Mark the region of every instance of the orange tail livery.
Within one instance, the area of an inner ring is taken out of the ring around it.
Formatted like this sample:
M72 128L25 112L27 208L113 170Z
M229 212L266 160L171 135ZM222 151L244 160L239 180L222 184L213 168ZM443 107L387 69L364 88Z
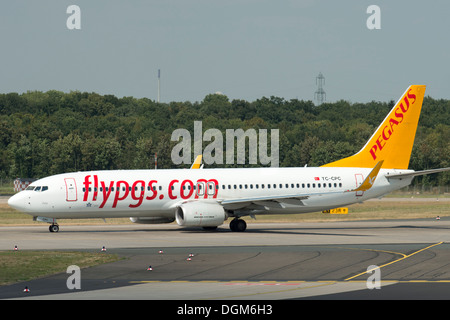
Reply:
M378 128L363 148L359 152L352 156L325 165L322 167L361 167L372 168L381 161L383 161L382 168L397 169L408 169L408 166L413 145L424 96L426 86L422 85L411 85L404 93Z

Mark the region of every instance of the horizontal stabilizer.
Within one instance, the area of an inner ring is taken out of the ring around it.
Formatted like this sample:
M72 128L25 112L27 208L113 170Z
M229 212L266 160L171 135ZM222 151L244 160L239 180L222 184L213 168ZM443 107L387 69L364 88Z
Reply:
M408 177L412 177L417 176L430 174L448 171L450 170L450 167L446 167L448 168L443 168L427 170L411 172L394 174L386 174L385 177L391 179L399 179Z

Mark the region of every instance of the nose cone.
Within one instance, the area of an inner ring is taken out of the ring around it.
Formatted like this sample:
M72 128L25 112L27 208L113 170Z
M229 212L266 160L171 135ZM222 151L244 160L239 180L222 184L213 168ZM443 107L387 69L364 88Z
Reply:
M25 198L23 192L20 192L8 199L8 205L13 208L20 211L24 212L25 210Z

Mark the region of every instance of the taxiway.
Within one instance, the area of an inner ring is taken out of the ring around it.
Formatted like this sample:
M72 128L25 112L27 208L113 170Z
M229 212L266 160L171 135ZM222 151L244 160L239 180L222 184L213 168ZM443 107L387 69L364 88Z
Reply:
M251 223L245 233L234 233L224 226L215 232L207 232L194 228L181 228L175 225L120 225L62 226L60 233L49 233L46 225L29 227L0 227L0 250L11 250L16 246L21 250L78 250L99 251L104 246L108 253L115 253L125 258L117 262L81 270L82 290L68 290L65 283L69 275L64 273L23 283L0 287L0 299L86 299L221 300L322 299L450 299L450 219L441 219L306 223L300 224L263 224ZM381 273L381 289L368 289L367 282L369 275L366 271L370 265L379 265ZM30 293L23 294L24 284L30 288ZM194 254L191 260L187 259L190 253ZM146 270L151 264L152 270Z

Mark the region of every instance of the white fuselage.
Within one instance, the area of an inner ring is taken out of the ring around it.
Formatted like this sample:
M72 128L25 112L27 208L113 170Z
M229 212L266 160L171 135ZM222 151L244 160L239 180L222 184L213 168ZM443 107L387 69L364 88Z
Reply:
M359 202L385 194L410 184L412 178L389 180L384 176L389 173L399 173L395 170L381 169L372 187L364 192L348 192L359 186L370 172L371 168L312 168L253 168L231 169L201 169L197 170L181 169L157 170L123 170L80 172L68 173L52 176L35 181L28 189L13 196L8 203L13 207L31 215L58 219L67 218L157 217L174 219L176 206L191 201L213 202L218 203L229 200L237 200L236 205L229 203L226 209L238 216L253 214L299 213L319 211ZM291 195L305 197L300 203L291 203L287 201L280 206L263 203L264 198L270 199L274 197ZM256 199L261 202L252 209L248 204ZM243 205L242 199L250 199L245 205L246 211L239 213ZM407 172L412 170L401 170Z

